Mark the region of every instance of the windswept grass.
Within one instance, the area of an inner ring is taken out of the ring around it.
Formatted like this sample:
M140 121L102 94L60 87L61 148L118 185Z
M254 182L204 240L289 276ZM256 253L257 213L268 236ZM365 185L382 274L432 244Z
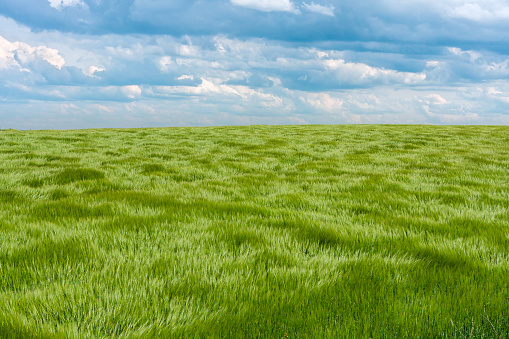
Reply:
M58 185L62 185L69 184L75 182L89 180L94 180L103 179L105 176L103 172L94 169L82 168L67 168L54 175L51 179L54 183Z
M254 126L246 127L119 129L75 131L0 131L0 338L183 338L187 337L334 338L453 338L509 338L509 128L488 126Z

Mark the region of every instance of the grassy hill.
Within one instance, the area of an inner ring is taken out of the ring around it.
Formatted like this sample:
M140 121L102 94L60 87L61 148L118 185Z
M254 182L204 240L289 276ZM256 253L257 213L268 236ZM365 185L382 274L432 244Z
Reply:
M11 338L149 338L153 337L296 338L459 338L471 334L476 338L509 338L509 127L352 125L348 126L274 126L36 131L0 130L0 337Z

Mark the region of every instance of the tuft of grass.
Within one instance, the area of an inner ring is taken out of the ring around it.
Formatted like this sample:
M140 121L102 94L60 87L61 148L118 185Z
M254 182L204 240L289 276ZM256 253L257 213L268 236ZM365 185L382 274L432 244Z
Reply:
M63 199L69 196L69 193L63 189L57 188L50 192L50 199L53 200L58 200Z
M53 176L52 180L55 184L62 185L68 184L80 181L91 180L97 180L105 178L105 174L99 170L87 168L67 168Z
M143 167L143 174L150 174L159 172L163 172L165 171L165 167L163 165L155 163L151 164L145 164Z
M44 180L37 178L33 179L27 179L23 180L23 184L29 186L27 187L35 188L39 188L43 186L45 182L44 181Z
M114 215L114 211L109 204L102 204L98 206L91 207L86 205L73 203L66 200L58 200L60 201L45 202L34 205L29 213L34 220L51 220L55 221L64 218L78 219L85 218L95 218Z

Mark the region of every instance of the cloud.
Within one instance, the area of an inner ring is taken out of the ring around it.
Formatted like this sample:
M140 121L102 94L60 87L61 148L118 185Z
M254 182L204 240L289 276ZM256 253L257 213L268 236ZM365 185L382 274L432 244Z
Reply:
M15 54L16 46L12 43L0 36L0 68L6 69L13 68L17 68L21 70L21 66L20 65L15 58Z
M158 65L161 72L167 72L171 70L174 64L172 60L171 56L164 56L160 58L159 57Z
M232 4L257 10L267 12L288 12L296 14L300 14L302 12L289 0L231 0ZM324 15L329 16L334 16L334 6L331 5L327 6L316 4L313 2L310 4L303 2L300 7L304 10L310 12Z
M177 80L194 80L194 77L191 75L182 75L178 77Z
M18 68L19 70L30 71L26 68L31 63L36 61L43 60L56 68L61 69L65 62L64 58L60 55L59 51L45 46L40 46L34 47L22 42L11 42L0 36L0 67L7 68Z
M460 88L408 89L397 89L386 87L333 92L319 92L311 93L280 88L256 90L243 86L226 85L214 79L207 79L198 86L174 86L141 88L141 97L132 101L112 101L119 95L126 96L124 87L74 88L74 100L64 101L32 100L26 103L15 103L5 102L0 105L0 120L5 127L24 128L76 128L99 127L178 126L253 124L337 123L398 123L509 124L509 115L501 114L509 111L509 82L501 81L480 86L476 84ZM69 99L69 87L48 88L48 90L62 93ZM92 91L104 95L93 100ZM84 97L84 92L90 93ZM172 100L170 105L167 100Z
M354 42L393 45L402 50L409 44L429 49L446 44L467 50L476 47L505 54L509 40L509 36L505 33L509 27L509 6L502 0L481 1L477 0L466 2L458 0L431 1L417 0L408 1L378 0L353 1L323 0L308 1L276 0L213 0L207 1L185 0L129 0L123 1L107 0L1 0L0 13L36 31L55 31L97 35L119 34L170 35L176 37L187 36L211 36L219 34L240 38L256 38L291 42L303 42L323 44L328 41L335 49L339 43L347 44ZM298 18L285 14L303 12ZM256 10L238 10L242 7Z
M480 81L490 79L506 79L509 75L509 57L506 55L501 55L485 51L466 50L456 47L448 47L446 50L450 53L451 57L440 63L435 68L443 73L448 73L447 81Z
M129 99L133 99L142 95L142 89L137 85L130 85L128 86L123 86L121 89L121 90Z
M331 5L327 6L320 5L313 2L310 4L303 2L302 7L300 7L304 9L311 12L328 16L330 16L334 17L334 6Z
M338 98L334 98L329 95L331 94L325 93L307 93L299 98L304 102L310 105L315 109L322 110L331 113L338 113L342 108L344 101Z
M300 13L299 9L296 9L293 3L289 0L231 0L232 4L239 6L245 7L262 11L267 12L277 11L282 12Z
M94 77L101 78L94 74L97 72L101 72L106 70L103 68L92 65L88 69L85 73L85 74L90 77Z
M59 10L60 10L64 7L84 6L87 6L80 0L48 0L51 7L55 8Z
M425 97L430 100L426 102L429 104L444 105L448 103L448 101L438 94L431 94Z
M421 72L419 73L404 72L376 67L372 67L363 63L357 63L347 62L342 59L327 59L323 61L324 66L335 76L338 82L343 83L348 83L354 85L364 85L372 83L400 83L409 85L412 84L422 83L426 78L426 74Z
M463 51L462 49L455 47L450 47L449 46L448 51L455 55L462 56L468 56L472 62L482 57L482 54L479 53L474 51Z
M163 94L185 96L189 95L194 96L208 96L216 100L239 100L255 102L257 106L270 107L279 107L283 105L283 100L276 95L269 93L265 93L259 90L252 89L246 86L236 85L225 85L221 79L209 79L201 78L201 84L194 86L159 86L153 88L156 94L158 92Z
M12 127L21 128L106 126L195 125L267 123L439 123L509 123L509 50L503 46L505 31L487 22L481 25L468 21L467 28L476 26L479 35L489 31L501 33L470 43L474 33L468 31L462 39L456 39L452 31L455 25L465 26L466 18L452 17L446 11L434 17L446 20L436 24L429 16L440 8L453 8L461 5L460 1L432 2L419 13L422 18L412 17L413 11L424 3L420 0L397 3L389 0L339 3L332 1L287 3L303 12L299 15L288 15L289 11L246 10L228 1L212 0L206 2L150 0L129 2L86 0L87 6L63 6L59 12L43 0L33 2L42 16L47 22L40 25L32 19L30 29L12 20L0 17L0 65L0 121L13 123ZM46 15L67 26L72 35L63 29L51 27ZM91 30L79 31L67 18L90 25ZM118 13L118 21L108 22L101 11ZM8 6L16 6L16 1L0 1L0 14ZM492 11L491 2L481 7ZM439 42L435 41L438 32L443 33ZM335 16L326 14L325 8L330 9ZM412 21L425 21L420 27Z
M509 6L497 3L496 1L491 4L488 1L488 8L484 7L487 4L483 1L478 3L472 2L465 3L459 6L452 7L448 12L451 17L467 19L468 20L480 22L491 22L501 20L505 20L509 19Z
M464 50L457 47L442 48L435 56L406 55L395 53L380 53L347 51L294 46L260 39L236 39L223 36L174 38L169 36L160 36L153 38L146 36L127 37L115 35L108 35L91 40L89 36L66 38L69 46L64 48L66 60L58 49L47 47L46 53L39 53L40 57L33 60L45 61L47 68L32 62L21 64L12 56L6 59L13 44L4 39L2 46L4 64L19 71L22 67L31 72L30 76L18 77L19 84L42 83L55 86L128 86L135 85L145 88L152 86L179 86L183 84L203 87L202 80L219 79L221 86L244 86L256 91L273 87L307 91L311 92L341 90L393 85L402 86L416 86L444 84L449 81L469 81L487 77L491 79L504 78L509 72L509 59L502 56L484 51ZM35 40L52 42L62 40L57 33L40 32ZM182 54L182 46L191 46L194 52ZM119 100L124 100L125 94L120 94Z

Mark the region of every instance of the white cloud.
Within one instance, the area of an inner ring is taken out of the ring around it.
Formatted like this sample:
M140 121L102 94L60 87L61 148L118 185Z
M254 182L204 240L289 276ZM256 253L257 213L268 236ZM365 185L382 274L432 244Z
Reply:
M81 6L87 6L80 0L48 0L51 7L55 8L59 10L60 10L64 7Z
M455 47L451 47L447 50L452 54L452 58L451 58L437 68L448 69L455 72L458 78L469 79L505 79L509 74L509 58L505 55L495 54L488 51L483 51L483 53L471 50L465 50Z
M126 48L119 46L116 47L108 46L107 45L106 50L109 52L113 54L118 56L122 56L128 58L133 56L135 54L134 53L130 48Z
M178 80L194 80L194 77L191 75L181 75L181 76L176 79Z
M421 82L426 79L426 74L422 73L399 72L394 70L372 67L366 64L346 62L342 59L328 59L323 61L324 66L335 73L337 80L343 83L349 83L357 85L380 82L384 83L388 82L392 82L408 84L413 84Z
M425 97L428 99L427 102L428 104L443 105L447 104L448 102L447 100L438 94L434 94L434 93L427 96Z
M159 65L159 69L163 72L167 72L172 68L173 64L173 62L171 56L164 56L160 58L158 63Z
M485 99L493 103L500 103L507 108L500 109L500 111L504 111L508 112L507 107L509 104L509 84L501 82L502 83L496 83L492 86L482 87L477 87L474 94L469 96L478 99Z
M174 95L210 96L217 100L228 100L240 98L244 100L248 100L264 107L279 107L283 105L283 100L279 97L270 93L265 93L261 91L252 89L246 86L238 85L229 85L223 84L221 79L208 79L202 78L202 83L197 86L154 86L153 89L157 92L165 94Z
M328 16L335 16L334 13L334 6L330 5L331 6L325 6L313 3L312 1L310 5L304 2L303 1L302 7L300 7L304 9L311 12Z
M19 64L15 59L14 54L15 49L16 51L16 46L1 36L0 37L0 69L6 69L15 67L17 68L21 68Z
M126 95L128 98L133 99L140 96L142 93L142 92L141 88L137 85L131 85L127 86L123 86L121 89L122 93Z
M301 12L294 6L294 4L289 0L231 0L232 4L239 6L245 7L262 11L269 12L276 11L289 12L297 14Z
M224 67L219 62L215 61L210 61L205 58L202 55L202 58L177 58L175 61L176 65L180 68L185 67L193 69L211 69L209 70L216 69Z
M321 51L316 51L317 54L319 58L322 58L329 57L329 54L327 52Z
M308 93L300 97L301 101L306 103L317 109L332 113L340 111L343 105L343 100L336 98L331 97L328 93Z
M273 86L281 86L282 84L281 80L280 79L275 77L270 77L269 75L268 80L270 80L273 84Z
M91 65L86 72L84 72L87 76L92 77L101 78L94 74L97 72L101 72L105 70L106 69L99 67L95 66Z
M265 45L258 42L248 40L244 41L236 39L230 39L222 35L219 35L212 38L215 44L216 50L222 54L229 53L241 57L255 58L259 56L262 52L262 50Z
M484 22L501 20L505 20L509 19L509 6L495 3L492 2L478 1L479 3L472 2L464 3L458 6L450 8L448 12L450 16L454 17L467 19L473 21Z
M449 47L448 50L453 54L460 56L468 56L472 62L482 57L482 54L479 53L474 51L463 51L462 49L455 47Z
M154 87L167 93L178 94L196 95L215 94L231 95L242 96L234 87L242 87L240 86L230 86L222 84L220 79L206 79L202 78L202 83L197 86L160 86Z
M501 62L492 62L488 64L485 64L484 67L487 71L490 71L495 72L499 74L507 74L509 70L509 59L507 59Z
M10 42L1 36L0 37L0 60L1 62L0 67L5 68L18 68L25 71L28 69L21 67L36 60L44 60L56 68L61 69L65 62L64 58L60 55L59 51L45 46L34 47L22 42Z
M27 59L38 58L43 59L60 70L65 63L65 59L61 56L57 50L44 46L32 47L26 44L22 43L16 43L18 46L18 51L22 51Z
M193 56L198 54L198 49L195 47L191 45L183 45L185 44L178 46L177 45L176 50L177 54L183 56Z

